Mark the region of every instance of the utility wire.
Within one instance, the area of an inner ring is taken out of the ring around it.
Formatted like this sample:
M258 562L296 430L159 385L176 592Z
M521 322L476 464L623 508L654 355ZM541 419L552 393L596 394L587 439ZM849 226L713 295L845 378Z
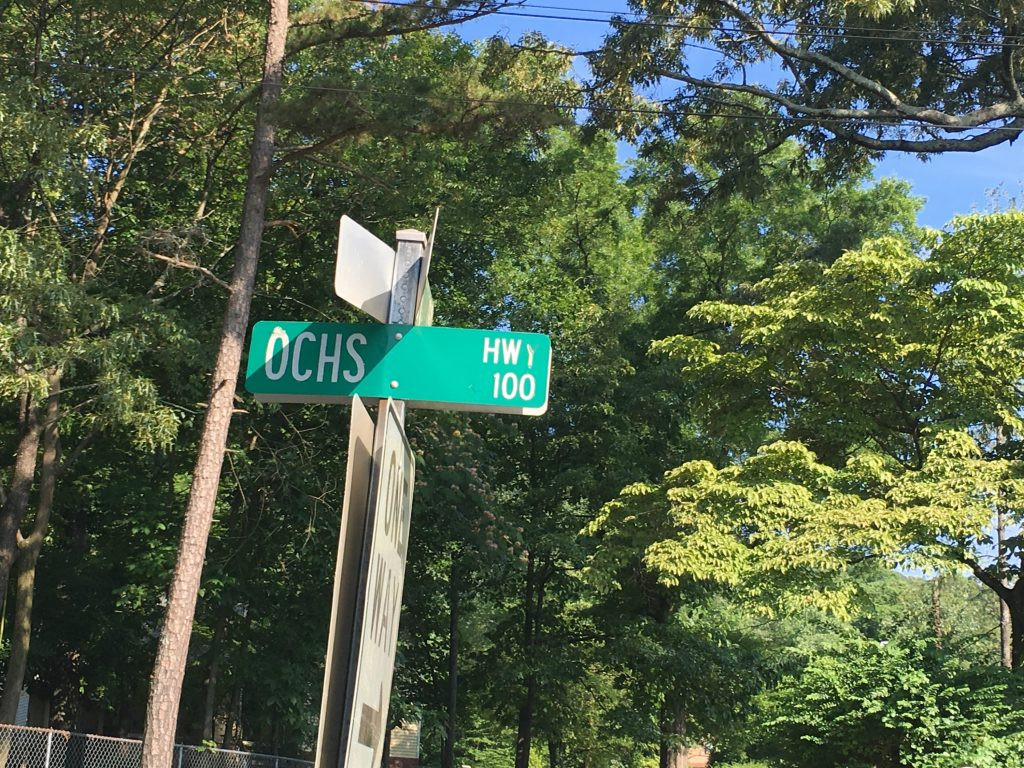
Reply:
M678 30L704 35L713 34L748 35L751 31L740 26L716 28L706 25L689 24L680 22L651 20L636 12L623 11L634 18L630 19L616 12L596 11L576 7L525 4L506 7L500 7L483 17L472 15L473 20L492 16L503 16L584 23L614 24L618 27L640 27ZM793 35L813 34L821 38L855 39L878 43L903 42L937 44L973 44L984 46L1017 48L1024 47L1024 40L1012 41L980 34L949 37L931 34L924 30L912 37L903 35L914 34L914 30L896 30L886 28L815 24L766 27L764 31L770 34ZM438 11L443 9L420 2L402 2L398 0L373 0L374 5ZM531 8L579 13L605 14L603 18L536 13L512 8ZM367 0L347 0L354 3L366 4ZM459 13L462 9L453 6L450 12ZM465 15L470 18L468 10Z

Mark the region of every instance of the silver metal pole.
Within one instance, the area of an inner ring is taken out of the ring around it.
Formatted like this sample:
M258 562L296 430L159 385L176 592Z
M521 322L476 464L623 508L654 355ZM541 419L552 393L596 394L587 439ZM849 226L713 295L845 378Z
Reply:
M424 267L427 247L427 237L425 233L411 228L396 231L397 246L388 317L388 324L411 325L415 323L418 295L421 288L421 274ZM399 419L403 426L405 417L405 401L394 400Z
M341 738L346 727L351 727L350 702L346 701L349 685L347 678L351 665L354 639L357 589L361 571L373 457L374 435L373 421L359 400L354 398L349 440L349 464L346 471L346 487L336 567L331 621L315 764L315 768L342 768L344 745ZM387 324L415 325L420 295L425 288L425 271L427 267L427 235L421 231L407 229L396 232L397 245L392 277ZM404 424L404 401L395 401L400 421Z
M397 246L388 317L388 324L413 325L415 318L417 296L420 286L420 277L427 245L427 235L419 230L403 229L396 233Z

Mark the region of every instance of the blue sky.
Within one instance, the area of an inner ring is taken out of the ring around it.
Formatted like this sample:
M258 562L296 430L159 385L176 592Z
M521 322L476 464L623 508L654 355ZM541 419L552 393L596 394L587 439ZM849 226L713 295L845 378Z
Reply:
M1016 199L1018 207L1024 207L1024 145L1023 141L1014 146L1003 145L976 153L948 153L923 161L912 155L892 153L877 166L876 177L895 176L909 181L915 194L925 199L919 218L920 223L939 228L955 215L991 210L995 199L1005 208L1009 199ZM523 6L457 27L459 34L469 39L485 38L496 34L515 40L526 32L537 31L552 40L577 50L597 48L607 28L606 21L611 13L627 13L626 0L528 0ZM556 16L564 18L554 19L539 16Z

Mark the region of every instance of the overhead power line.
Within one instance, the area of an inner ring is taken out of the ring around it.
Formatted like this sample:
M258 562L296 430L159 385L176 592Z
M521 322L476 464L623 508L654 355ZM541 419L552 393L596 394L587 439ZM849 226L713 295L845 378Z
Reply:
M895 42L934 44L956 44L1014 48L1024 47L1024 39L1007 40L989 35L971 34L952 36L935 35L932 30L894 29L882 27L871 27L819 24L796 25L767 25L764 31L770 34L791 36L812 34L818 37L845 40L859 40L881 44ZM490 15L581 23L614 24L621 27L641 27L677 30L701 35L716 33L734 35L749 35L750 31L735 22L735 26L718 28L675 21L653 19L631 11L616 12L596 11L577 7L524 4L495 9ZM417 1L404 3L399 0L374 0L373 5L393 7L407 7L436 11L444 9ZM539 13L523 10L518 8L534 8L540 10L556 10L571 13L602 14L598 17ZM366 0L347 0L354 3L366 5ZM467 9L466 18L481 18L473 15ZM458 14L462 8L451 8L452 12Z

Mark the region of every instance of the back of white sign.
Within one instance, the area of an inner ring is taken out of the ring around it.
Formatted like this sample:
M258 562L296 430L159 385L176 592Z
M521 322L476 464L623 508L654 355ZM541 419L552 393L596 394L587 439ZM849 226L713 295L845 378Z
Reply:
M336 295L365 312L380 322L387 322L395 260L395 250L347 216L342 216L340 222L334 287Z

